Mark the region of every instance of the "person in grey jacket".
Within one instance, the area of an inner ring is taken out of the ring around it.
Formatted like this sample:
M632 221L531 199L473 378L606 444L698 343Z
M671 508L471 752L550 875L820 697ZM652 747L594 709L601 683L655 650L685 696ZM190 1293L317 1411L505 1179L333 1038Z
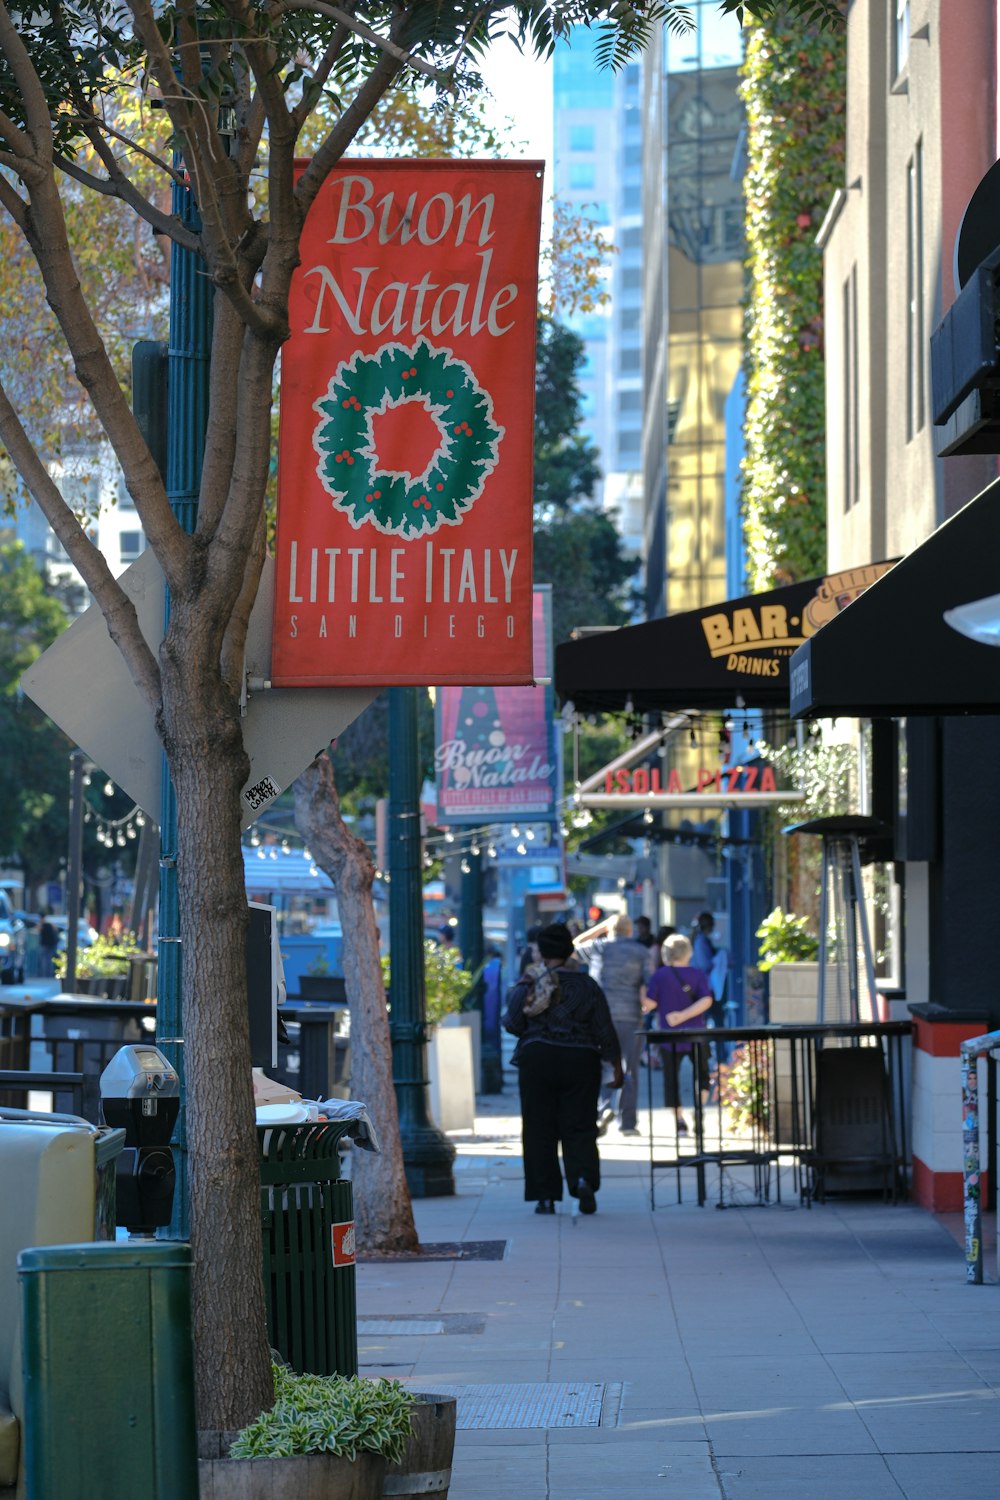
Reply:
M656 967L655 953L634 938L632 921L626 914L618 914L590 929L576 939L576 950L587 960L591 973L604 991L620 1045L624 1078L619 1097L617 1113L622 1134L639 1135L637 1121L638 1076L644 1041L642 1030L644 1012L655 1007L646 1003L646 985ZM606 1080L601 1092L601 1110L598 1125L600 1135L604 1133L615 1116L615 1088L610 1080Z

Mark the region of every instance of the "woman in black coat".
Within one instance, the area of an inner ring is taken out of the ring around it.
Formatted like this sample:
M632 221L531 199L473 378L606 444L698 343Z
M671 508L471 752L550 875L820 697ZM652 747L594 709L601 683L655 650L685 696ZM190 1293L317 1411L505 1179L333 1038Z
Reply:
M600 1164L597 1143L597 1113L603 1061L612 1064L616 1087L623 1085L620 1046L603 990L588 974L565 966L574 952L572 935L563 923L542 928L536 939L542 961L525 972L509 994L503 1026L519 1040L512 1058L519 1074L526 1201L536 1201L536 1213L552 1214L564 1194L559 1152L569 1194L578 1198L581 1213L594 1213L600 1181Z

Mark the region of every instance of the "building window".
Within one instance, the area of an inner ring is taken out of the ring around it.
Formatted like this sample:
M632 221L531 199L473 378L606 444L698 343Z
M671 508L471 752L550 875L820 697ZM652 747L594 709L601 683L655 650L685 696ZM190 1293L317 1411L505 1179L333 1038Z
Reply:
M844 284L842 315L844 334L843 389L844 432L844 510L850 511L860 498L860 430L857 269L855 265Z
M923 262L923 181L922 142L918 142L907 168L907 249L906 253L907 341L907 440L911 439L923 428L925 419L925 336L923 294L924 271Z
M569 135L569 145L571 151L593 151L595 147L595 127L591 124L575 124L570 126Z
M595 165L591 162L571 162L569 169L569 184L571 189L580 190L586 190L593 189L595 185Z
M124 566L136 561L143 551L143 535L141 531L122 531L119 535L120 561Z
M911 9L910 0L895 0L895 26L893 52L894 60L894 73L897 78L905 69L908 61L910 41Z

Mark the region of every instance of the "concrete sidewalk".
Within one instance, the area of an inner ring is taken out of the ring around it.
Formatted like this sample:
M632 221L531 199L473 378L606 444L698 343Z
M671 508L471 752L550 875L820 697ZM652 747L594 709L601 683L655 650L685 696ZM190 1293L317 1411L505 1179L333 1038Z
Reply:
M753 1206L748 1179L730 1175L726 1210L697 1207L691 1173L684 1203L674 1203L672 1178L649 1208L648 1140L622 1139L614 1127L602 1147L604 1181L593 1218L574 1216L566 1200L555 1217L537 1217L523 1199L515 1093L483 1101L475 1138L457 1136L456 1197L415 1203L422 1243L502 1241L503 1260L378 1261L358 1266L361 1372L390 1374L424 1390L462 1388L451 1500L644 1500L657 1495L685 1500L935 1500L965 1492L972 1500L997 1494L1000 1477L1000 1285L966 1286L962 1251L943 1225L916 1207L860 1199L800 1208L787 1179L781 1205ZM489 1396L478 1417L470 1395Z

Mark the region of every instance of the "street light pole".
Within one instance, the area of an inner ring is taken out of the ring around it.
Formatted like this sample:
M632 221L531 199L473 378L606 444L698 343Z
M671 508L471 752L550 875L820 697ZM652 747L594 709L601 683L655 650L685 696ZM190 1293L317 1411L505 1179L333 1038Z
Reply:
M424 969L422 883L416 687L397 687L389 690L390 781L388 814L391 1031L394 1087L396 1091L404 1166L411 1193L414 1197L448 1196L456 1193L452 1167L456 1149L431 1120L426 1069L426 1002Z
M174 242L171 248L169 345L167 359L167 435L165 485L173 513L184 531L194 533L208 416L213 310L213 285L197 255ZM164 755L161 776L159 917L158 923L157 1044L180 1076L180 1106L173 1142L176 1174L173 1216L168 1233L171 1238L188 1239L188 1212L185 1085L183 1045L184 1037L177 860L177 808L175 792ZM193 194L183 183L174 182L172 209L184 226L197 234L201 226ZM169 625L170 603L169 590L166 595L164 629Z
M84 782L86 759L84 752L77 747L70 755L71 778L70 783L69 856L67 878L67 926L66 971L63 985L67 993L73 993L76 985L76 977L82 872L82 852L84 817Z

